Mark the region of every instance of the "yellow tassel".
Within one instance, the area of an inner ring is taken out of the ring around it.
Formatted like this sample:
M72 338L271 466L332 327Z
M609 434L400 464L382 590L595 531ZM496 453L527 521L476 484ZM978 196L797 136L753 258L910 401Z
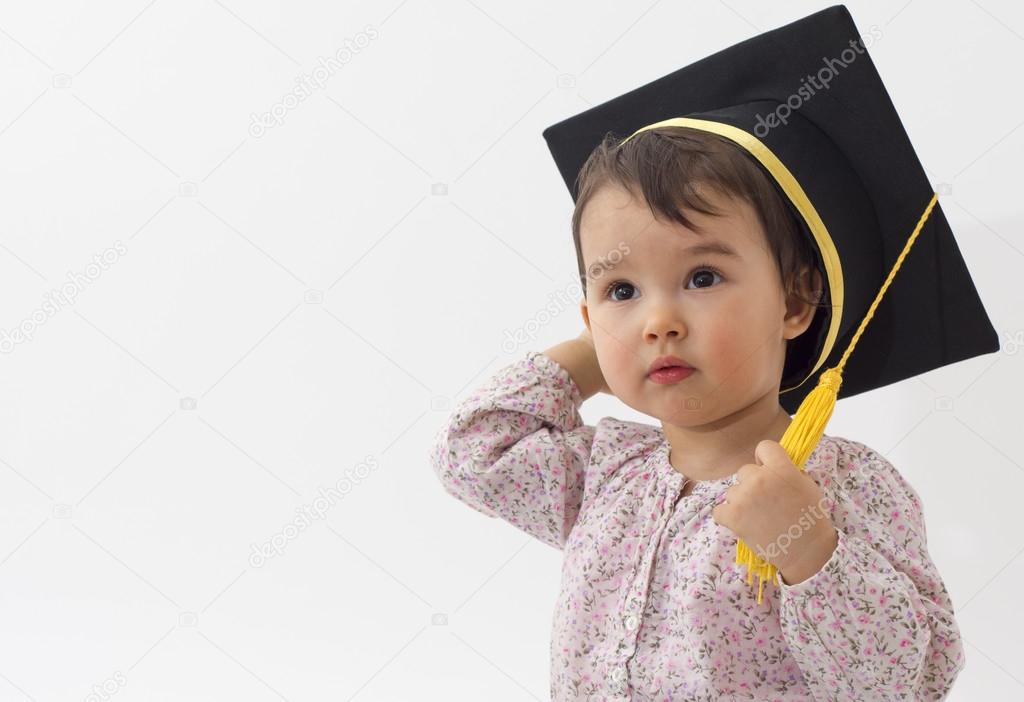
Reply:
M858 329L836 367L827 369L821 374L818 384L803 400L779 443L785 449L791 460L802 472L805 468L805 463L820 440L832 415L842 381L842 371L852 351L921 229L937 201L938 193L934 194ZM761 604L765 581L771 581L778 585L779 581L776 567L763 559L741 540L737 538L736 549L736 563L747 568L747 581L750 585L755 572L759 577L757 603Z

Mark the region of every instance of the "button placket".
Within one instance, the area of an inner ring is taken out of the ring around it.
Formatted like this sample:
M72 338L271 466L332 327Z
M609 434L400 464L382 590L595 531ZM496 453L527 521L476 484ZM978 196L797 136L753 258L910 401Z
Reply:
M640 624L640 616L647 599L650 574L655 565L656 555L670 523L672 510L665 508L668 499L673 507L680 494L684 477L673 469L668 488L659 500L659 508L647 521L651 528L647 535L647 546L635 571L633 581L622 612L621 625L625 632L636 632ZM608 675L617 693L628 700L627 663L635 649L636 636L625 636L619 640L616 651L620 667L613 668Z

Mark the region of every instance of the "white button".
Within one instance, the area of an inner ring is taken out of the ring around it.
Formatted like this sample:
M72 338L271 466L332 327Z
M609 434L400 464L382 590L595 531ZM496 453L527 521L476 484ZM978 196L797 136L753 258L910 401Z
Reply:
M625 675L625 670L622 668L617 668L612 671L610 677L614 682L618 682L622 681Z
M631 614L626 617L624 621L625 627L629 630L633 630L637 628L639 622L637 616L633 614Z

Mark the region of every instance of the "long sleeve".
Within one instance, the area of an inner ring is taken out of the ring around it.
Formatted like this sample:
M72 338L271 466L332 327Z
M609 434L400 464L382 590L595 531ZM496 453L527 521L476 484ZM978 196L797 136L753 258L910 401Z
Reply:
M840 456L836 476L822 485L826 498L833 495L832 519L839 543L827 563L813 576L792 586L780 581L780 620L786 640L816 700L944 700L966 660L950 596L928 552L923 514L919 495L884 457L861 444L850 442L861 450L854 456Z
M582 502L585 476L596 428L584 425L578 411L583 399L567 370L545 355L531 350L523 358L503 368L456 406L447 422L436 434L431 454L432 465L446 492L486 515L502 519L555 548L562 548L577 518Z

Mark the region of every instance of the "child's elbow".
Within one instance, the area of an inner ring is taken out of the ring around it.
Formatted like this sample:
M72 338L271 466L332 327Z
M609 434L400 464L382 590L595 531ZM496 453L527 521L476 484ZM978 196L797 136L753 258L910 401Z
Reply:
M446 493L488 517L496 518L498 515L484 504L479 495L482 489L480 474L486 471L487 466L475 456L473 451L457 441L453 442L447 427L436 433L430 452L430 460L434 473Z

